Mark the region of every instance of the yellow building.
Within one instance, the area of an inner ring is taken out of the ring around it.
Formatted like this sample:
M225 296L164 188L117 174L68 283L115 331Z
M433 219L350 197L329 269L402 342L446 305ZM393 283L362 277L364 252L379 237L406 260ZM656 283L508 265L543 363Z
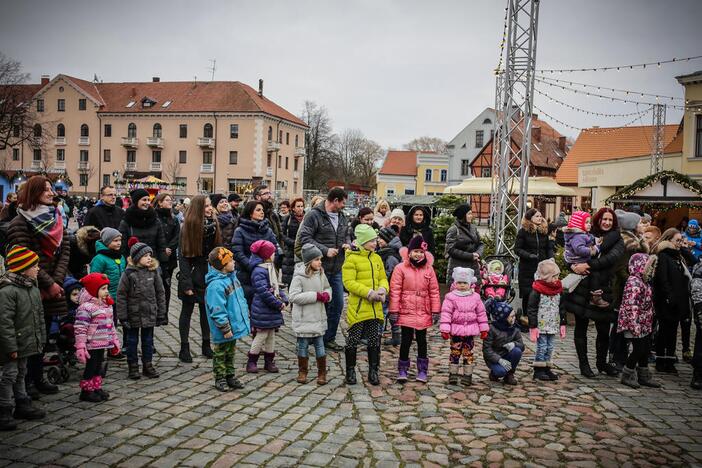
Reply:
M682 160L682 173L698 180L702 180L702 70L691 74L676 77L677 81L685 87L685 101L688 108L684 114L683 123Z
M448 156L435 153L428 153L412 151L389 151L377 176L376 195L380 197L387 197L407 195L441 195L447 185L448 171Z

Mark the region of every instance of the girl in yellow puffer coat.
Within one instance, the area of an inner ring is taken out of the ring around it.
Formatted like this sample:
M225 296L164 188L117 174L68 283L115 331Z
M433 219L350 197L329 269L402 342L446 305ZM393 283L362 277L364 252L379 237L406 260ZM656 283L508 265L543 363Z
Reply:
M384 320L382 305L387 296L389 285L382 260L375 252L377 241L377 233L370 225L360 224L355 228L355 242L358 249L347 251L342 269L342 277L344 286L349 293L347 311L347 322L349 326L347 342L345 349L346 369L346 384L356 384L355 366L356 362L357 347L361 339L367 339L367 345L369 369L368 380L372 385L379 385L380 340L382 335Z

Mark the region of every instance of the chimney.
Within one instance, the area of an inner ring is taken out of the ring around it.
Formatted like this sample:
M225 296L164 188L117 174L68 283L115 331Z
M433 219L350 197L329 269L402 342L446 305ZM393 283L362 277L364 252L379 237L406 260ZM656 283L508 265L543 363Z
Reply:
M532 130L532 135L536 142L541 142L541 128L539 127L533 127Z
M561 152L565 153L566 149L566 137L564 136L560 136L558 142L558 147Z
M259 89L258 93L260 97L263 97L263 79L259 79Z
M136 96L136 88L134 87L132 87L131 92L131 96L134 97Z
M50 79L50 76L48 75L41 75L41 85L43 86L49 83Z
M160 77L156 76L152 77L152 82L157 83L155 82L160 82Z
M532 113L532 121L534 121L538 120L538 114Z

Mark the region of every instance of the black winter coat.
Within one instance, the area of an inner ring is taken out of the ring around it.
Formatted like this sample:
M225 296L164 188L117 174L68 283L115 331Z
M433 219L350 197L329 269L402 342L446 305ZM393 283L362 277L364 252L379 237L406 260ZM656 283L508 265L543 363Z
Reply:
M338 212L338 223L336 231L326 211L324 202L320 202L305 215L299 229L295 244L295 254L301 259L301 249L304 244L311 243L321 250L323 256L322 263L325 273L328 275L339 273L344 262L345 256L342 246L346 241L347 237L348 223L347 219L343 212ZM340 251L334 258L327 257L327 253L330 248L335 248Z
M662 241L656 248L656 253L658 257L658 261L653 281L653 296L656 315L659 320L677 321L687 319L691 312L691 300L690 277L687 273L683 258L679 250L669 241Z
M100 230L106 227L110 227L115 229L119 229L120 224L125 214L124 210L115 205L108 205L101 201L88 211L84 220L83 224L93 226ZM122 243L126 244L126 240L124 238Z
M452 226L447 230L445 248L445 256L448 260L447 275L447 284L452 282L451 276L455 267L465 267L473 269L477 276L480 270L479 263L473 258L473 253L477 253L481 256L483 255L484 247L476 227L462 220L456 220Z
M488 365L497 364L499 360L509 353L503 346L510 342L514 342L516 347L524 352L524 345L521 333L518 326L514 326L511 330L507 331L500 330L491 324L487 337L483 342L482 349L484 359Z
M129 250L128 241L131 236L137 237L139 241L146 244L153 249L154 256L160 263L164 263L168 260L165 255L166 241L163 227L154 209L150 207L146 210L141 210L134 206L130 206L126 211L124 217L119 225L119 230L122 235L122 250L125 258L129 256Z
M429 209L424 207L416 206L411 208L406 218L406 223L400 233L400 239L403 246L408 246L409 241L417 234L421 234L428 246L428 250L433 254L435 254L435 242L433 232L431 228L431 213ZM424 218L422 224L415 224L412 220L414 213L421 209L424 213Z
M88 271L87 267L91 262L96 253L96 241L100 239L100 231L93 226L85 225L78 229L75 234L70 236L71 253L68 268L70 273L74 278L79 279L87 275Z
M599 257L590 259L587 263L591 272L598 272L602 281L600 286L603 291L603 299L612 303L612 282L613 274L625 250L624 244L619 231L610 231L604 235ZM617 318L617 314L612 307L605 309L595 307L589 304L591 298L589 277L585 277L579 284L573 292L564 296L565 306L566 311L570 312L579 317L583 317L596 321L614 322Z
M282 265L282 282L287 285L291 283L295 267L295 255L294 251L295 241L301 222L292 214L287 217L282 227L282 239L284 254Z
M248 301L253 297L253 289L251 281L251 276L253 269L250 265L250 261L251 253L250 248L253 243L258 240L266 240L272 243L278 248L278 245L274 234L269 225L268 220L264 219L260 222L245 218L240 218L239 225L234 233L233 242L233 251L236 268L236 274L243 288Z
M145 268L135 265L129 258L127 267L120 280L117 293L117 300L115 304L117 318L122 322L127 322L130 328L148 328L167 324L167 312L164 285L158 271L159 263L153 260L151 267Z
M548 227L545 221L539 226L534 225L531 221L524 219L521 227L517 234L515 244L515 252L519 258L519 271L518 276L520 296L525 297L529 295L531 291L531 286L534 280L534 276L539 262L554 256L553 243L548 236Z
M174 270L178 263L177 251L179 245L180 233L180 224L173 214L171 209L158 208L156 210L158 217L163 229L165 241L164 256L165 256L165 248L171 248L171 255L164 258L168 259L160 265L164 271L165 269Z
M232 240L234 232L236 228L237 220L230 211L225 213L219 213L217 217L220 228L223 245L226 249L232 250Z
M204 226L202 254L198 256L190 257L183 256L182 251L182 243L179 243L178 252L178 262L179 266L178 281L178 298L185 302L198 303L203 303L205 299L205 292L206 286L205 277L208 271L208 256L211 250L215 247L216 229L217 223L212 223L205 227ZM192 290L194 294L189 296L184 293L188 290ZM181 242L182 240L182 230L181 232Z

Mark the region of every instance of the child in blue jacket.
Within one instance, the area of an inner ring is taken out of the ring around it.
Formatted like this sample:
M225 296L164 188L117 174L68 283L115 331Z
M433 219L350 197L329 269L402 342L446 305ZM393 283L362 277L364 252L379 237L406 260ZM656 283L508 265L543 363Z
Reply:
M250 327L247 304L242 287L234 272L234 262L232 252L222 247L216 247L208 255L209 268L205 278L206 286L205 300L207 317L211 333L211 341L214 345L213 356L213 371L215 379L215 388L224 393L230 389L240 389L244 386L235 376L234 359L236 340L250 334Z

